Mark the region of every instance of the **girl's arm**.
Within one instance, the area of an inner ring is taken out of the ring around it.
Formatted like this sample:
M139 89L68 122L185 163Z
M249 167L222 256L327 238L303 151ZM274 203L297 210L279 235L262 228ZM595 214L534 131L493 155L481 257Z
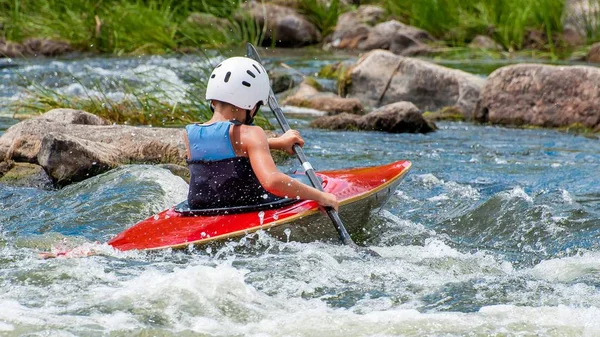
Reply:
M293 144L298 144L302 147L304 145L304 141L300 134L297 130L289 130L280 136L272 138L268 138L268 144L270 149L281 150L286 152L292 155L294 154L293 149Z
M269 192L281 197L294 198L317 201L321 206L331 206L337 210L338 206L338 202L336 196L330 193L322 192L310 186L304 184L280 172L274 162L269 151L269 144L265 132L259 127L246 127L242 135L243 142L253 170L262 186Z

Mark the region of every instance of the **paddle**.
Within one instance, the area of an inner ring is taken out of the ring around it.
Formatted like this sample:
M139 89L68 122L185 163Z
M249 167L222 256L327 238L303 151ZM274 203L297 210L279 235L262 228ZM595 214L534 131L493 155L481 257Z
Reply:
M336 210L330 207L326 207L325 209L334 226L337 231L342 242L365 254L379 257L380 255L374 251L365 247L360 247L354 243L344 226L343 223ZM304 169L312 185L321 191L323 191L321 183L317 177L313 168L303 151L302 147L298 144L294 144L293 149ZM270 89L268 104L284 133L291 129L283 113L271 88ZM247 43L246 52L248 57L262 64L262 61L256 49L251 43Z

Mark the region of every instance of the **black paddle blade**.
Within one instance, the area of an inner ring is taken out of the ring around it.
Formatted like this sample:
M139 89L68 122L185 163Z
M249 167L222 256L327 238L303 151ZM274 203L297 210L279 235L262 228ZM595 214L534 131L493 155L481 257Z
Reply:
M246 56L262 64L262 61L256 49L251 43L247 43L246 50Z

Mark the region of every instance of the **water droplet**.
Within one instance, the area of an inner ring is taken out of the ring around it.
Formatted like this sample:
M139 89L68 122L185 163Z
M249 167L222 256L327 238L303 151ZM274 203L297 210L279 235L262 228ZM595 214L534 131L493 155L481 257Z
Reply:
M153 220L158 220L159 219L159 215L157 214L156 215L155 214L153 218L155 219Z
M258 214L260 225L262 226L264 222L264 211L260 211Z

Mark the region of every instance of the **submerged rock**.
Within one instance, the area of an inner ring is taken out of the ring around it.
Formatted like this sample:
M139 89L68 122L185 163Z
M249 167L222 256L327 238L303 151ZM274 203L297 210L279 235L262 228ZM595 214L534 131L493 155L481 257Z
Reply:
M333 116L327 116L319 118L310 123L314 127L335 130L351 130L382 131L392 133L426 133L434 131L437 129L434 123L425 119L422 114L416 106L409 102L398 102L377 109L363 116L354 115L345 113Z
M478 106L475 120L482 122L506 125L532 125L546 127L559 127L575 125L579 125L600 131L600 68L581 66L556 66L536 64L520 64L500 68L491 74L481 92L481 100Z
M385 50L374 50L361 57L350 71L348 83L345 88L347 97L359 99L366 107L377 107L403 101L408 101L425 110L436 111L446 107L456 107L467 119L472 116L479 98L479 92L485 82L483 78L458 70L446 68L423 60L399 56Z

